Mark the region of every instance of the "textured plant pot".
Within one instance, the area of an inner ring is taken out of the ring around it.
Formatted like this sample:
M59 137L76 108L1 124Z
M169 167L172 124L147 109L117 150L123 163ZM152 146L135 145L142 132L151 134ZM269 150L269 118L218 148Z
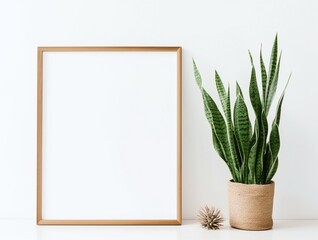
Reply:
M271 229L273 225L272 214L273 208L274 186L275 186L274 182L265 185L249 184L236 183L231 180L228 185L229 211L230 209L230 225L235 228L246 230L266 230Z

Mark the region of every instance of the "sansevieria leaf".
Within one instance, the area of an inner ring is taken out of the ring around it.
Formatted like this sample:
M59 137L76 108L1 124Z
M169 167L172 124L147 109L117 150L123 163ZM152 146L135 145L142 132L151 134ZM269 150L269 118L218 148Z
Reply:
M243 99L244 99L243 93L242 92L241 87L240 87L238 82L236 82L236 96L238 96L240 94Z
M243 159L247 159L248 158L249 150L249 140L250 129L248 111L244 101L241 95L238 95L234 108L234 123L235 133L238 140L239 146L243 155Z
M206 103L212 114L212 119L213 129L226 157L227 163L232 173L234 181L238 181L239 177L239 172L234 158L232 157L230 147L226 125L225 121L222 115L214 101L205 90L203 87L203 93L204 100Z
M266 102L266 96L267 82L267 78L266 67L265 67L262 55L262 49L261 47L260 54L260 61L261 69L262 85L262 92L263 102L263 106L265 106Z
M209 107L206 98L208 97L204 96L203 97L204 105L206 117L211 126L212 133L212 137L214 148L222 159L226 162L227 166L228 164L226 158L226 156L221 144L219 140L216 135L215 131L213 127L213 124L212 113ZM209 97L210 99L210 96Z
M275 174L277 170L278 166L278 156L274 161L270 169L266 179L266 183L269 183Z
M248 159L248 169L249 167L248 182L250 184L256 184L256 166L257 150L259 134L258 133L259 129L257 121L255 121L254 132L252 138L254 141L252 139L251 144L251 146Z
M266 171L266 182L268 183L272 178L276 172L278 163L278 153L280 146L279 128L281 112L282 103L284 98L285 92L290 80L291 76L291 74L290 73L288 80L282 93L279 99L277 106L276 115L272 125L272 130L270 134L270 139L268 144L267 145L266 157L266 161L264 164Z
M214 148L222 159L224 160L227 165L228 165L227 162L226 158L221 145L213 129L213 127L211 127L212 129L212 139Z
M275 123L273 123L272 129L270 134L269 143L267 144L266 163L264 164L265 168L266 178L265 183L268 183L274 175L276 171L275 166L276 165L278 164L277 160L280 147L280 142L279 129L277 124Z
M247 107L246 106L244 101L241 95L239 94L235 103L234 110L234 129L236 138L238 141L240 152L242 155L242 164L240 174L241 172L241 178L246 180L247 182L248 172L248 162L247 164L249 154L250 134L250 124Z
M231 156L230 146L228 138L227 129L225 121L217 106L214 101L202 86L202 80L200 74L194 61L193 62L194 70L194 74L198 85L201 91L204 104L206 117L210 124L212 129L213 135L213 140L217 144L215 146L220 156L225 158L225 160L231 172L234 181L239 181L239 172L236 166L235 159Z
M230 105L229 103L227 94L222 81L216 70L215 73L215 81L216 87L218 92L222 107L224 111L224 113L228 123L231 123L231 110Z
M278 43L277 34L276 34L272 49L270 60L268 75L268 79L267 90L266 94L268 94L268 88L271 83L273 80L275 74L277 62L278 50Z
M277 158L280 147L280 142L279 129L277 124L275 122L272 127L271 133L270 134L269 145L269 149L271 153L272 159L276 159Z
M263 163L263 178L265 181L266 182L267 177L269 170L270 166L271 167L273 163L273 161L271 153L269 149L269 143L267 143L266 146L266 148L264 152Z
M256 116L256 120L257 124L255 124L255 128L254 132L257 131L257 146L253 146L251 150L256 151L255 155L254 165L255 163L255 177L254 181L256 181L256 183L260 183L262 178L263 168L263 159L264 143L266 140L265 131L266 127L264 122L264 118L263 114L264 114L257 84L255 69L254 65L252 65L251 79L250 82L249 90L250 96L250 100ZM253 149L253 147L255 148L257 149Z
M263 184L263 173L264 155L264 151L266 148L266 142L267 130L268 126L267 125L267 120L264 111L262 111L261 116L261 118L259 124L259 136L257 150L256 165L255 169L256 181L257 184Z
M278 80L280 67L281 55L281 53L277 64L276 70L274 76L272 80L270 79L268 86L266 100L266 106L265 110L266 116L268 115L270 107L271 107L272 101L275 95L277 87Z
M250 58L251 65L254 66L254 63L252 55L250 51L248 49L248 53Z
M238 95L242 95L241 96L244 101L244 99L243 93L240 86L238 82L236 82L236 98ZM249 136L251 139L253 132L251 131L253 131L250 120L249 121L249 127L250 131Z
M282 93L279 99L277 107L276 114L274 121L279 127L280 121L281 111L282 103L284 98L285 92L290 80L292 74L290 74L288 80Z
M258 88L257 83L255 69L253 65L251 73L251 77L249 89L250 99L252 106L256 115L257 120L258 119L260 125L261 114L262 112L262 106L261 102Z
M238 169L241 163L239 157L239 155L236 150L233 129L231 113L230 96L230 92L228 88L228 94L225 89L222 80L216 70L215 72L215 82L218 93L224 113L225 116L227 129L230 148L231 157L234 159L235 165Z
M194 60L192 58L193 63L194 73L195 79L197 83L198 87L199 85L200 91L202 88L202 79L200 73Z

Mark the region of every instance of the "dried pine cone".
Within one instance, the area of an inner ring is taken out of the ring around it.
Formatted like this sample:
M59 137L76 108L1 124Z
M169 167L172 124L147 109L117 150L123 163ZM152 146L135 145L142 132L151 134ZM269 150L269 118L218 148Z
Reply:
M210 207L206 206L203 209L203 206L199 212L198 218L203 228L215 230L219 229L222 225L223 227L222 223L224 220L221 214L219 209L213 207L209 208Z

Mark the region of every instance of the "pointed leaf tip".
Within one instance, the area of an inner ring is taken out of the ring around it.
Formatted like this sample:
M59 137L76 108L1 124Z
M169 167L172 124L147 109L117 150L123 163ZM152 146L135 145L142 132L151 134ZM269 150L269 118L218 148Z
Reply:
M248 52L250 59L251 64L254 68L254 64L252 55L249 49Z
M197 84L201 90L202 92L202 81L200 73L198 69L194 60L193 58L193 66L195 79L197 83Z
M215 76L219 78L221 77L219 75L216 69L215 72Z

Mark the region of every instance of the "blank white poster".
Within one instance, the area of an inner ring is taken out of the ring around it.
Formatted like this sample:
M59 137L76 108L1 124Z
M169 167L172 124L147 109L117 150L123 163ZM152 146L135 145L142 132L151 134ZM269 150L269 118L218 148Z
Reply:
M116 220L125 219L129 220L148 219L177 219L177 75L177 52L144 52L120 51L78 52L43 52L43 86L42 169L42 219L87 220L112 219Z

